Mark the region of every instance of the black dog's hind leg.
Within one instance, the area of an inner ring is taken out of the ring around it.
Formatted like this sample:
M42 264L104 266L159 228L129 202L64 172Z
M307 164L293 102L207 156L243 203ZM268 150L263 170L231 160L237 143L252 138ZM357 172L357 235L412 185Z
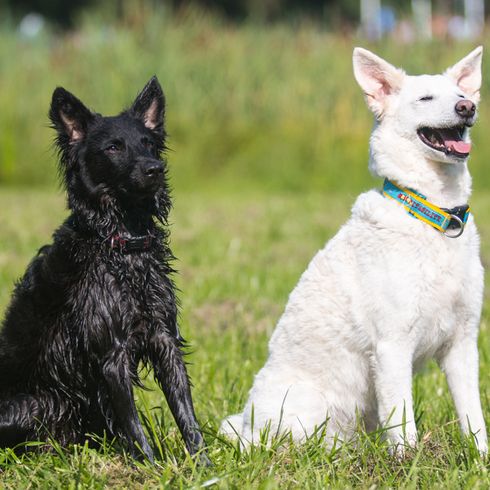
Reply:
M104 363L102 371L107 399L108 407L114 416L114 420L115 424L109 423L110 428L116 432L120 432L128 444L131 454L135 457L141 456L141 452L151 461L153 461L153 453L148 443L138 416L135 404L130 373L130 365L125 351L121 348L113 352Z
M39 425L37 418L40 413L39 401L34 397L30 395L17 395L9 399L0 401L0 448L10 448L31 440L37 439L37 428Z
M191 456L201 450L200 463L207 465L211 464L204 451L204 440L194 410L190 389L190 384L185 365L177 340L165 333L157 332L150 338L149 353L156 380L160 385L188 450Z

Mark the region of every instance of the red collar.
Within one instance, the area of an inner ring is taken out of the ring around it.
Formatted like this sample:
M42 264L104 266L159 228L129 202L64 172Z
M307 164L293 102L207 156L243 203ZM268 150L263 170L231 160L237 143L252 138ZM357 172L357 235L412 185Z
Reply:
M149 235L133 237L125 237L115 234L110 239L110 245L111 249L116 249L123 253L128 253L132 252L145 251L150 249L154 241L155 237L149 234Z

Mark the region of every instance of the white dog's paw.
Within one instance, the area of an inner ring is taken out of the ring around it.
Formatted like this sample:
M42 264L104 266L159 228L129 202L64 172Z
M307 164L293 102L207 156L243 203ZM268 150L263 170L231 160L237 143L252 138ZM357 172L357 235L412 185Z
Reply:
M416 433L412 434L399 434L393 435L389 437L390 444L389 451L390 455L398 459L404 459L407 455L412 449L416 448L418 442Z
M389 454L396 459L401 460L405 459L410 452L410 451L416 447L415 445L409 445L405 443L397 443L395 444L390 446L389 449Z

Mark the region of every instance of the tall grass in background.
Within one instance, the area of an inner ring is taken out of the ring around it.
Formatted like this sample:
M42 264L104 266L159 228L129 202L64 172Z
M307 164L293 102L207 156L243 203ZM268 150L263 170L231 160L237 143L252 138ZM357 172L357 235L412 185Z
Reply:
M151 75L156 74L164 86L167 102L171 173L174 187L181 189L210 188L218 185L236 189L246 186L268 190L347 190L355 193L371 184L366 162L369 131L373 122L352 75L351 56L353 46L366 42L330 34L311 24L265 26L253 24L233 26L192 9L176 17L165 9L133 10L125 20L110 24L102 10L83 17L76 31L57 35L48 31L35 40L22 39L12 27L4 26L0 31L0 184L19 185L52 185L56 179L55 163L50 145L53 135L46 115L54 86L61 85L72 91L91 107L105 114L115 113L131 100ZM475 46L443 43L421 44L406 46L387 42L369 47L412 73L442 70ZM471 165L477 188L489 188L490 174L484 170L490 157L490 139L485 137L490 105L490 76L485 77L480 122L473 131L475 150Z

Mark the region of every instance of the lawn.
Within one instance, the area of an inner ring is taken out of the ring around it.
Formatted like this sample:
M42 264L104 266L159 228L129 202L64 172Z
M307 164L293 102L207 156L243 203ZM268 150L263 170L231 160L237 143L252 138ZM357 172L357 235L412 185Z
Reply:
M108 441L99 452L86 447L60 448L55 445L52 452L16 457L9 450L0 452L1 485L7 488L123 488L200 488L213 485L217 488L296 488L398 486L406 488L489 488L488 466L479 460L470 444L460 437L451 400L443 377L435 365L430 364L415 380L414 389L421 445L405 461L396 461L389 456L380 434L362 435L359 446L326 450L314 438L302 446L260 447L246 454L216 434L222 416L238 411L242 407L254 375L266 358L268 339L292 288L311 257L347 218L354 196L348 193L307 193L243 191L240 195L218 188L217 191L175 192L175 207L171 217L173 249L178 258L176 264L182 303L181 327L190 342L189 369L194 385L193 393L198 417L203 425L214 468L199 468L186 456L182 442L161 394L149 375L145 383L152 391L137 390L138 405L155 448L157 462L155 466L132 461ZM0 230L0 310L4 310L14 281L23 271L37 247L49 240L51 232L65 215L62 193L52 190L12 189L0 188ZM490 369L490 344L487 294L480 341L481 363L481 389L484 411L489 412L490 381L487 374ZM490 260L490 226L485 218L490 212L490 198L478 193L471 202L482 233L484 262Z
M367 173L368 141L372 120L351 72L352 47L366 42L330 32L313 23L231 25L190 8L174 16L153 2L123 2L129 14L117 21L101 8L82 17L73 32L57 33L48 30L35 40L20 37L7 20L0 25L0 316L4 313L15 280L21 275L38 247L45 243L66 214L64 196L55 188L56 174L50 143L53 137L47 117L52 90L61 84L99 113L114 114L125 108L153 74L157 75L166 93L170 172L175 204L171 217L173 251L178 258L176 281L181 291L181 330L190 343L189 365L197 414L204 428L213 468L199 468L188 458L162 396L148 375L146 382L151 391L137 390L138 405L158 458L155 466L134 462L108 440L99 452L86 447L60 448L53 442L53 451L17 457L10 451L0 451L0 488L232 488L322 488L327 487L490 488L489 464L479 461L471 444L461 438L444 378L432 363L415 380L414 390L421 445L402 462L390 458L381 434L361 435L359 444L327 450L314 438L302 446L260 447L246 453L216 435L221 418L242 408L254 375L267 357L267 342L291 291L312 256L346 219L358 192L378 184ZM482 235L483 263L490 264L490 187L488 125L490 114L490 77L486 76L486 52L479 122L472 131L474 150L470 163L476 193L470 202ZM410 73L439 72L469 52L475 45L433 41L406 46L390 42L367 46ZM490 294L487 287L480 339L482 400L485 414L490 416Z

